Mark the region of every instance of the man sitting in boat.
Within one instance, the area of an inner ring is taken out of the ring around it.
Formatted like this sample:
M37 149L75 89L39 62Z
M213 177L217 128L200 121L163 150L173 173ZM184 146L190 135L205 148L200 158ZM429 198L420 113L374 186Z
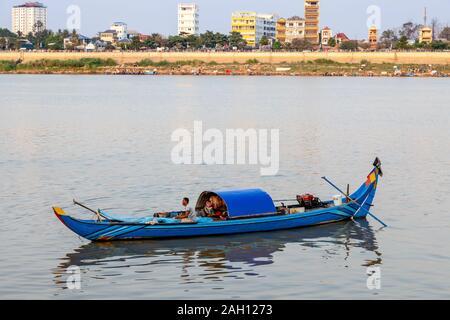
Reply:
M197 219L197 214L189 205L189 198L185 197L184 197L182 201L182 204L184 208L184 210L179 213L179 214L174 218L180 220L183 222L195 222Z

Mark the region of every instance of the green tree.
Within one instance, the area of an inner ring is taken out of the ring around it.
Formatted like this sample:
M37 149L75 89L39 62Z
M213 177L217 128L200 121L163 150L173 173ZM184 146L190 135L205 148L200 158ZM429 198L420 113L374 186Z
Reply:
M215 34L211 31L206 31L206 32L200 35L200 43L202 47L209 48L215 48L217 43L216 41L217 39Z
M70 37L70 40L73 46L75 47L79 45L80 45L79 36L79 35L75 29L74 30L73 29Z
M171 48L175 48L179 50L185 49L187 44L186 39L186 37L179 35L175 35L177 36L169 36L168 41L168 47Z
M312 43L302 38L296 38L294 39L293 39L290 45L290 49L291 48L298 51L312 50L313 48L314 47Z
M163 35L157 33L153 33L148 39L144 41L145 46L154 49L167 46L167 44L168 40L162 36Z
M0 37L11 38L16 38L17 36L17 35L6 28L0 28Z
M448 44L440 40L438 41L433 41L431 45L431 48L434 50L445 50L449 48Z
M328 41L328 46L333 47L335 47L336 46L336 42L335 38L330 38Z
M269 38L268 40L267 36L264 35L260 40L260 42L259 42L261 46L265 46L269 44Z
M45 30L44 25L41 20L37 21L33 26L33 33L37 33L42 32Z
M418 33L421 27L421 25L416 24L412 22L407 22L403 24L399 32L400 37L406 37L407 40L414 40L418 37Z
M446 26L448 27L444 27L440 33L439 37L442 39L444 39L448 41L450 41L450 27Z
M64 48L64 34L61 32L56 33L50 32L48 36L45 38L44 42L44 46L46 49L53 50L63 50Z
M418 49L421 49L425 47L425 43L421 42L418 41L420 40L416 40L414 44L414 47Z
M223 47L228 45L229 43L229 37L225 34L219 33L221 32L216 32L215 35L216 47Z
M410 45L408 44L408 40L407 36L403 35L403 37L402 35L397 43L396 42L395 48L401 50L405 50L410 48Z
M280 50L282 49L282 45L279 41L275 41L273 44L272 49L275 50Z
M186 46L190 48L194 48L195 49L201 47L201 44L200 37L196 35L189 35L185 37L186 39Z
M245 40L243 38L241 33L233 31L234 32L231 32L228 38L228 42L231 47L235 47L239 49L243 49L247 44Z
M3 37L0 37L0 50L5 50L7 46L7 38Z
M357 51L358 49L358 42L355 40L350 40L348 41L343 41L340 45L340 49L346 51Z
M380 46L386 48L392 48L394 45L398 40L398 38L396 34L393 29L389 29L384 31L383 31L380 38Z
M141 41L139 37L140 36L135 36L131 39L131 43L129 45L129 49L137 51L141 49L141 48L144 44Z

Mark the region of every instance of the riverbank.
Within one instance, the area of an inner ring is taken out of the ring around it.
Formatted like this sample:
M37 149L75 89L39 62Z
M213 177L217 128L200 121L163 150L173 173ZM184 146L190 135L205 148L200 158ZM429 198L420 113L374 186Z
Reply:
M119 64L115 59L84 58L76 60L51 60L45 59L34 61L28 61L0 60L0 74L95 74L118 75L226 75L287 76L360 76L371 77L382 76L386 77L399 76L440 77L450 77L450 64L443 65L417 64L374 63L367 60L363 60L353 63L343 63L328 59L320 59L297 62L268 63L262 62L255 58L249 59L243 63L218 63L214 61L208 62L197 60L183 60L172 62L166 60L158 61L144 59L134 63L125 63Z
M136 63L143 60L151 60L157 62L167 61L172 63L180 61L192 61L196 60L208 63L228 64L231 63L245 63L251 59L257 59L259 62L267 64L296 63L325 59L332 60L341 63L358 63L363 60L375 63L416 64L434 64L445 65L450 64L450 52L127 52L19 52L13 51L11 52L0 52L0 60L20 60L24 62L30 62L44 59L51 60L77 60L85 58L98 59L113 59L119 64L123 64Z

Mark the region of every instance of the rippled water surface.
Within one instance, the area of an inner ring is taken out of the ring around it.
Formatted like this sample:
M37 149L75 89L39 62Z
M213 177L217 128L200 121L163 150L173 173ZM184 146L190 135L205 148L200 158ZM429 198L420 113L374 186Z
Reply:
M80 299L85 298L218 298L276 299L329 298L377 299L384 298L450 298L450 109L449 81L445 79L297 78L279 77L158 77L56 76L0 76L0 205L2 220L0 227L0 298ZM381 158L385 174L380 182L373 212L390 225L384 229L372 219L309 228L266 233L161 241L93 243L81 239L64 227L51 211L51 205L62 205L70 215L91 217L71 204L72 198L82 199L95 208L109 208L111 212L141 216L154 211L178 208L181 196L196 197L203 190L232 187L263 187L276 199L311 191L326 199L336 193L319 178L325 174L342 187L349 183L352 189L363 182L376 155ZM178 128L192 129L195 120L202 120L204 128L233 128L280 129L280 170L277 176L262 177L256 165L200 165L182 166L171 163L171 133ZM67 266L78 265L81 271L81 290L67 290ZM381 268L381 289L368 290L366 284L369 266Z

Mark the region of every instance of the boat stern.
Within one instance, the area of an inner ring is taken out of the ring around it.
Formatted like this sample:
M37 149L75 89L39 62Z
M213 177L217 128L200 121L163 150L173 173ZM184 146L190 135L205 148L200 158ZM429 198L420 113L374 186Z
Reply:
M67 215L66 214L64 210L62 208L58 207L52 207L54 213L59 220L65 225L66 225L65 220L64 222L63 216Z
M89 240L95 240L97 237L90 237L90 235L104 229L109 225L101 223L97 223L93 220L80 220L70 216L66 214L66 213L62 208L58 207L52 207L54 213L59 220L69 229L78 235Z

